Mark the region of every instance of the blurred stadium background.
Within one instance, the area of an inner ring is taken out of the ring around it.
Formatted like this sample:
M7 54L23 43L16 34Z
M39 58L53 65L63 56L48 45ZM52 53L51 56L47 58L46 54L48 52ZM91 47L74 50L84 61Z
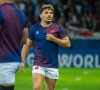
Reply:
M58 80L55 90L100 90L100 65L100 0L14 0L14 1L19 8L26 14L27 18L27 22L28 28L30 28L32 24L36 23L36 22L40 21L39 14L39 9L42 5L51 3L54 7L55 10L54 15L55 15L54 22L62 26L64 29L67 35L70 37L71 43L72 44L70 49L59 48L59 56L58 54L59 60L59 71L60 77ZM18 72L16 76L16 83L15 90L32 90L32 65L34 61L34 49L35 48L31 47L30 51L25 61L25 71L23 72L18 71ZM44 90L45 85L43 85L42 90Z

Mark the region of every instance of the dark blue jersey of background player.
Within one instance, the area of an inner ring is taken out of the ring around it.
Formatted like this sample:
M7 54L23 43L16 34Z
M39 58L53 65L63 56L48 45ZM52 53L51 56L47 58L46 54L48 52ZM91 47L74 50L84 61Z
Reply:
M25 27L26 29L26 18L23 12L20 11L14 3L5 3L1 5L0 6L0 63L7 62L21 62L21 55L20 44L22 36L22 34Z

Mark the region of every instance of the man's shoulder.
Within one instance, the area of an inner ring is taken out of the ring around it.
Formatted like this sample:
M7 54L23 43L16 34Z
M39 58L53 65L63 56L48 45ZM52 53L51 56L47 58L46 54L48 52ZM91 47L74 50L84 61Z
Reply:
M52 23L53 26L59 27L61 25L55 24L57 23Z
M33 28L38 28L39 26L39 22L34 24L30 27Z
M33 25L30 27L31 32L32 31L36 31L37 29L38 27L39 29L39 23L37 23Z
M2 10L4 6L2 5L0 5L0 10Z
M52 23L53 27L59 30L60 29L63 27L55 23Z
M53 23L52 22L52 26L55 28L59 29L61 26L59 24Z
M0 5L0 9L5 9L6 8L7 10L9 3L5 3Z

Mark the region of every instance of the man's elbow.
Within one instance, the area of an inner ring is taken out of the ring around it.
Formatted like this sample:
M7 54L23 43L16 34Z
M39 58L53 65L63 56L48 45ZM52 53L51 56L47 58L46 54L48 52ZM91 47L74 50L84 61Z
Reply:
M21 45L23 45L27 43L27 36L25 37L23 37L21 41Z
M67 48L70 48L71 46L71 44L69 44L68 43Z
M23 45L25 45L27 40L22 40L20 44Z
M66 48L70 48L71 47L71 43L70 42L66 44Z

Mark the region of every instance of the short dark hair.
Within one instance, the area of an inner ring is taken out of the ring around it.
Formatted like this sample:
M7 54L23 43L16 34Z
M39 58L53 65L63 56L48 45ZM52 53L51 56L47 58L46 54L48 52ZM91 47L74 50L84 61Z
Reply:
M40 8L40 15L45 9L49 9L53 11L54 13L54 9L53 6L49 4L50 5L45 5Z

